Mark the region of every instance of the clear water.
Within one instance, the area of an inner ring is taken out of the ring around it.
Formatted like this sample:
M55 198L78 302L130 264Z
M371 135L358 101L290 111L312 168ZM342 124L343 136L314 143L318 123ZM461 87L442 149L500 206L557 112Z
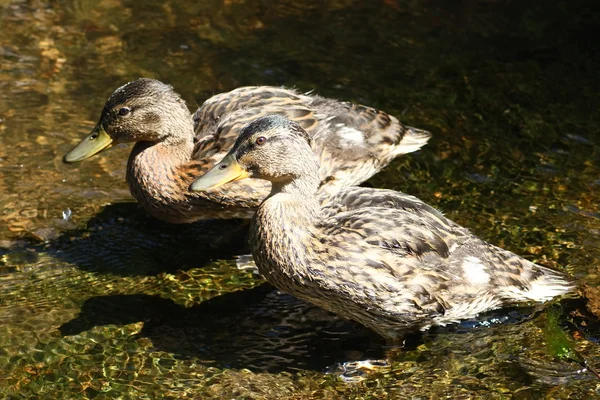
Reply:
M0 0L0 393L6 398L234 398L245 399L600 398L600 381L575 363L553 356L546 345L547 307L505 310L447 329L438 329L409 339L406 348L390 354L383 341L371 332L264 286L250 271L236 269L234 255L246 253L244 236L237 221L206 222L184 227L167 225L149 218L132 202L123 178L129 147L116 148L75 166L62 165L61 156L92 128L106 99L117 86L143 75L171 83L193 108L210 95L244 85L283 85L381 108L399 117L404 123L433 131L434 138L423 151L398 160L368 184L397 189L419 196L487 240L544 265L569 272L580 283L596 287L600 281L600 49L597 44L600 10L597 1L524 2L503 0L427 1L198 1L56 0ZM561 326L590 365L599 365L597 320L588 313L582 299L551 305L561 316ZM389 355L393 365L368 373L356 384L325 373L340 362L384 358Z

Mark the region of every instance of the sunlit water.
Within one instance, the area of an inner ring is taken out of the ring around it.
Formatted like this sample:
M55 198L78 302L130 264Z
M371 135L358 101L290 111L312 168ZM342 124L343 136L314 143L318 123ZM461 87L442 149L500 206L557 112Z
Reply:
M435 137L423 151L398 160L368 184L414 193L487 240L544 265L571 273L578 282L596 286L600 281L600 93L599 8L595 2L569 1L527 5L519 1L386 1L283 2L234 0L183 2L172 1L70 0L53 2L0 0L0 394L14 398L366 398L600 398L600 381L576 363L554 358L545 345L546 308L521 308L499 311L476 320L409 338L405 349L390 351L383 340L367 330L271 289L249 271L236 269L234 256L247 253L245 233L238 221L207 222L185 227L156 222L132 203L123 177L129 147L113 149L73 167L61 164L61 156L92 128L106 98L116 87L142 75L171 83L193 109L210 95L244 85L283 85L378 107L399 117L405 123L432 131ZM590 365L599 365L597 321L586 312L583 300L555 303L574 346ZM357 360L381 360L390 355L393 365L365 374L358 384L328 373Z

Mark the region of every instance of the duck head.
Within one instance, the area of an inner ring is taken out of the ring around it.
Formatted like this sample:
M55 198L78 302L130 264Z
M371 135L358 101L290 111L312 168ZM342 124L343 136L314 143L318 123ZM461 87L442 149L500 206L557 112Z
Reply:
M82 141L64 156L63 161L67 163L75 163L86 159L119 143L143 141L152 142L159 142L175 138L183 133L191 135L190 129L194 130L189 111L185 103L172 87L156 80L146 78L142 78L126 84L115 91L106 102L97 125Z
M243 128L234 145L224 158L189 187L191 191L202 191L218 187L229 182L240 180L246 178L255 178L268 180L275 184L284 184L306 174L312 174L317 175L318 167L316 158L310 146L310 138L306 131L297 124L282 116L276 115L270 115L258 119Z

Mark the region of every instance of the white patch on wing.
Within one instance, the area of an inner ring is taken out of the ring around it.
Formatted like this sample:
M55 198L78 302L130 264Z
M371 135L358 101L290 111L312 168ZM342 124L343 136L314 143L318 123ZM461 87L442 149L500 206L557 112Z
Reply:
M468 256L464 261L462 266L465 277L468 283L472 285L484 285L488 283L490 279L490 275L486 272L486 268L478 257Z
M364 144L365 140L363 132L353 128L346 126L342 124L336 124L339 129L338 133L343 140L347 142L349 146L355 146L358 144Z
M454 252L458 247L458 243L457 242L453 243L450 247L449 250L448 250L450 254Z

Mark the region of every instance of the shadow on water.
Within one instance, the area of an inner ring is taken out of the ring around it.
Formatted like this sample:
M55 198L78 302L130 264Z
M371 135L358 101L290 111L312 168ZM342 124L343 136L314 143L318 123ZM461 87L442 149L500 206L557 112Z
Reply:
M88 221L85 227L65 231L59 236L43 245L43 251L56 258L74 265L83 270L127 276L140 275L153 275L158 273L201 266L215 259L230 258L234 255L248 253L247 242L248 221L238 220L222 220L200 221L196 223L177 225L165 223L149 216L138 206L132 203L118 203L106 206L96 215Z
M85 331L99 329L111 325L121 326L141 322L144 326L134 339L149 338L154 351L169 353L180 359L201 359L203 364L222 368L274 372L291 372L301 370L325 371L341 364L364 360L380 360L390 356L385 340L370 330L277 290L267 283L250 289L223 294L191 307L184 307L171 300L146 294L97 296L85 301L78 316L57 328L63 336L78 335ZM391 354L393 360L411 358L419 346L443 348L453 342L485 341L499 329L512 330L539 317L546 306L537 306L506 308L486 313L477 318L423 332L407 332L403 346ZM568 309L581 308L581 299L561 301L564 317ZM562 320L565 329L574 330L590 321L583 317L577 322ZM515 354L511 361L530 369L533 376L536 370Z
M302 369L321 371L339 362L378 358L382 358L384 340L360 325L339 318L332 314L276 290L266 283L252 289L224 294L189 308L183 307L169 300L149 295L115 295L92 297L85 302L78 317L60 326L59 331L64 335L75 335L95 327L113 324L122 325L143 321L144 326L138 336L149 338L152 342L154 350L171 353L180 358L197 358L220 367L274 372L291 371Z

